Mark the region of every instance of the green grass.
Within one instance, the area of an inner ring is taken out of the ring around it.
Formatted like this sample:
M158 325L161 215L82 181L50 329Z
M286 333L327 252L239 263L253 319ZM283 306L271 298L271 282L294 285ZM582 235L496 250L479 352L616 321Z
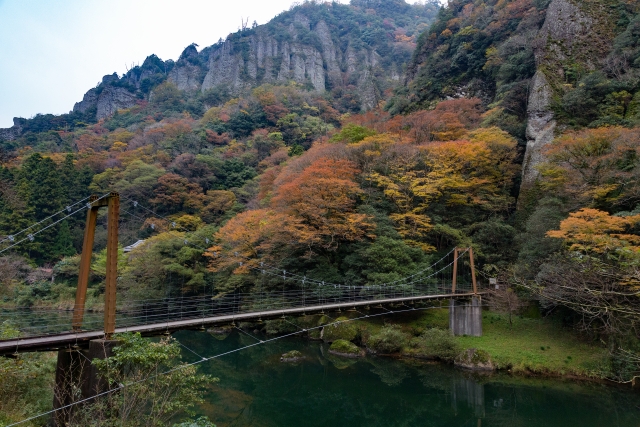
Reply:
M580 341L572 332L564 329L551 320L541 319L514 318L511 328L505 316L490 312L483 312L483 337L461 336L456 339L463 348L476 348L486 351L499 369L509 369L513 372L558 375L574 375L590 377L600 377L606 364L607 354L606 349Z
M532 319L513 316L513 327L509 326L506 316L485 310L483 314L483 337L460 336L454 338L462 349L474 348L486 351L498 369L506 369L513 373L551 375L569 375L600 378L606 373L608 352L599 345L581 341L573 331L564 328L553 319L545 318ZM449 313L447 307L386 317L386 321L398 325L408 335L418 336L426 329L433 328L448 329ZM379 331L381 325L376 322L360 322L373 334Z

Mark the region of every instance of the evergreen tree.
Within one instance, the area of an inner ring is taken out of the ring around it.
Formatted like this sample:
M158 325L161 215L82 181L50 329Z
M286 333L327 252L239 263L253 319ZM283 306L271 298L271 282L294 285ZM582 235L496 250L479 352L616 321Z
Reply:
M77 253L75 247L74 249L73 241L69 225L70 224L66 221L61 222L59 226L59 230L55 238L51 252L52 256L59 259L68 256L72 256Z
M26 210L16 211L14 216L25 216L30 223L44 220L62 208L62 196L60 175L56 164L49 158L43 158L40 154L36 153L27 158L19 174L18 187L18 194L26 203ZM50 261L56 258L53 250L58 232L60 226L53 226L36 235L33 241L22 247L28 252L30 257L40 264ZM37 227L32 230L36 231L51 224L52 220L45 220L41 227Z

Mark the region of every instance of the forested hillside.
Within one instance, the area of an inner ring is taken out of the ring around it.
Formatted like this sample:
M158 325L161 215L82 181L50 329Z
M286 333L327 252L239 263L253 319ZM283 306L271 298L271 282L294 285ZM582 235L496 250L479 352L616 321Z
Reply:
M123 76L107 76L67 115L19 119L0 142L0 250L9 245L6 237L88 195L117 191L123 199L120 241L124 246L145 238L145 243L120 259L121 300L211 293L247 292L282 285L280 278L266 279L253 269L264 263L314 279L366 286L395 280L425 267L455 246L474 247L482 280L495 276L537 313L559 312L564 324L578 327L585 338L608 343L615 357L618 348L637 349L640 278L640 20L637 2L597 0L451 0L445 8L432 3L409 5L402 0L352 0L351 5L307 2L281 14L266 26L249 27L208 48L190 45L175 63L152 56ZM69 307L73 302L85 218L77 214L0 257L0 300L4 305ZM105 220L100 218L89 302L99 309L104 275ZM619 379L633 371L635 364L614 357L609 371Z

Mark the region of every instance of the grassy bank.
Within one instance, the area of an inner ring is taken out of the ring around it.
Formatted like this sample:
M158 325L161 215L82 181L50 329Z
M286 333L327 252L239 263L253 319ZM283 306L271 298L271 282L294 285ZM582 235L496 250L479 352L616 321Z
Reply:
M573 375L592 378L601 378L606 372L608 352L602 346L581 341L572 331L564 328L554 319L535 319L514 317L512 327L505 316L488 311L483 313L483 337L460 336L455 338L462 348L475 348L486 351L491 357L498 369L507 369L515 373L555 375ZM427 310L420 320L428 327L448 327L448 309Z
M483 312L483 337L464 336L448 337L442 332L448 329L449 313L447 308L436 308L398 314L392 314L353 321L351 328L358 329L358 337L354 339L355 333L347 331L334 331L324 336L325 340L333 338L351 340L364 347L373 348L371 339L388 334L388 341L395 341L397 349L392 353L409 357L431 357L428 347L430 340L440 339L439 348L434 352L451 352L454 345L458 351L474 348L486 352L497 369L523 375L568 376L597 379L607 377L609 363L607 350L597 343L591 343L580 340L572 330L565 328L554 318L533 318L514 317L512 327L504 315L488 311ZM298 322L305 327L312 326L320 322L329 323L336 319L327 317L323 319L316 316L307 316L307 318L299 318ZM343 312L341 316L353 318L363 314ZM274 327L271 333L286 332ZM434 329L441 334L433 335ZM321 337L316 333L316 339Z

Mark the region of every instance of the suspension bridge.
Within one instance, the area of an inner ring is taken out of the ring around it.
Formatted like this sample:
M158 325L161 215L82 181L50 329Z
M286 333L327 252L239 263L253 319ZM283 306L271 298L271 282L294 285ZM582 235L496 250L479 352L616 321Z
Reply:
M0 250L0 254L25 241L33 241L38 233L85 209L88 211L75 304L70 322L58 313L42 310L13 310L9 313L0 313L0 320L9 320L18 326L20 334L16 339L0 340L0 356L28 351L50 351L72 346L86 346L89 341L101 338L109 339L114 333L139 332L145 335L156 335L183 329L202 328L213 325L245 321L266 320L288 315L302 315L372 306L408 304L418 301L450 299L465 300L479 295L472 248L455 248L431 265L403 278L391 282L361 286L328 282L284 271L262 263L254 269L258 275L282 279L282 290L266 290L259 287L251 292L236 291L223 294L149 300L127 301L118 308L116 302L118 228L120 216L120 196L114 192L98 197L94 196L67 207L58 214L67 213L62 218L52 221L55 214L46 219L51 223L40 228L32 226L1 241L12 242L10 246ZM107 207L107 263L104 314L86 313L85 305L98 211L102 207ZM460 268L466 264L470 274L461 274ZM184 241L204 251L197 243ZM472 331L464 330L467 334L478 335Z
M109 193L100 197L94 196L82 200L21 231L0 240L0 256L12 248L26 241L34 241L39 233L82 211L87 210L87 219L80 263L75 303L72 313L65 314L52 310L13 310L0 313L0 323L8 319L18 329L18 336L0 341L0 355L13 356L23 352L59 350L56 381L61 383L72 363L74 353L85 348L83 356L89 360L107 357L118 341L111 340L114 334L125 332L138 332L146 336L160 335L186 329L202 329L214 325L235 325L240 322L251 322L288 317L346 310L365 311L372 307L390 312L414 310L414 304L432 300L449 300L451 332L458 335L481 335L480 289L477 282L472 248L454 248L432 264L412 274L390 282L367 285L357 285L324 281L304 274L292 273L261 262L252 268L257 277L264 277L283 282L279 288L256 286L249 292L238 290L223 293L182 297L116 302L117 293L118 231L120 219L120 196L116 193ZM85 307L98 210L107 207L107 241L104 313L88 312ZM86 390L103 388L93 374L77 373L89 385L83 386ZM209 238L204 243L184 240L184 244L206 251ZM55 401L54 408L64 407L65 401ZM175 231L177 223L165 218ZM129 200L135 206L141 206L137 201ZM143 208L158 217L150 208ZM64 417L56 423L63 425Z

